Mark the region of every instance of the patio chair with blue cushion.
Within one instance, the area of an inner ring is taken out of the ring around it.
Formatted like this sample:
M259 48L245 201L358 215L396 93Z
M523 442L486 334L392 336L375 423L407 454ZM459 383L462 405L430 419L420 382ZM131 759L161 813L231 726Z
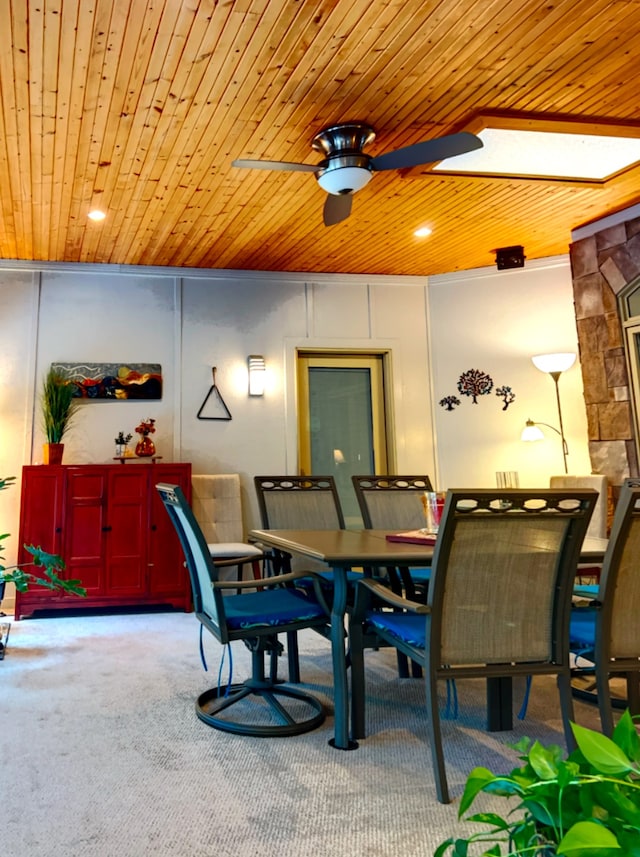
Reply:
M329 620L326 607L309 592L294 587L304 575L299 571L260 581L219 580L219 567L238 562L238 557L217 564L212 558L206 540L180 488L172 484L158 483L156 487L180 539L191 581L195 614L201 625L201 634L204 627L223 645L241 639L252 653L252 676L241 683L212 688L200 695L196 703L196 715L211 727L232 733L256 736L291 736L314 729L324 721L325 713L321 702L311 695L278 682L275 664L280 648L277 634L326 626ZM272 664L270 678L265 677L264 654L270 653ZM239 588L243 594L224 594Z
M420 530L426 526L423 498L425 493L433 490L429 475L352 475L352 482L366 529L385 530L390 533ZM431 571L430 567L415 568L399 567L386 569L392 589L412 600L426 601ZM400 677L409 676L408 661L402 652L398 651L398 667ZM412 663L411 671L414 677L421 677L421 669L416 663Z
M307 476L281 475L277 476L254 476L254 483L260 510L262 527L266 529L287 530L333 530L346 528L334 476L313 475ZM330 602L333 588L333 572L327 571L324 563L298 559L271 552L266 554L275 573L293 570L310 570L316 573L322 584L325 598ZM296 634L290 633L287 644L289 659L289 678L291 682L299 681L299 672ZM362 576L361 572L349 571L347 577L350 587ZM307 579L306 585L311 585Z
M354 739L365 737L365 652L376 640L380 646L393 646L424 667L428 728L438 800L449 802L443 750L437 689L439 680L484 678L500 689L515 676L557 675L566 741L573 746L570 721L573 717L569 657L569 619L573 584L580 550L598 494L592 490L455 490L448 492L434 552L427 604L398 596L380 582L364 578L357 586L356 601L350 623L352 678L352 726ZM498 693L496 705L504 705Z
M576 660L573 676L573 686L577 696L598 703L603 732L611 736L613 729L612 707L629 708L632 714L640 715L640 575L638 566L640 555L640 479L628 479L622 487L615 512L609 541L598 586L577 586L574 591L579 600L572 612L570 627L570 646ZM617 696L612 694L611 683L622 679L624 691Z
M385 530L390 533L419 530L426 526L423 499L425 493L433 490L429 475L353 475L352 480L355 492L366 529ZM430 568L402 568L397 569L399 584L406 590L407 598L414 599L418 594L426 595L431 572ZM388 572L392 581L394 570L389 568Z

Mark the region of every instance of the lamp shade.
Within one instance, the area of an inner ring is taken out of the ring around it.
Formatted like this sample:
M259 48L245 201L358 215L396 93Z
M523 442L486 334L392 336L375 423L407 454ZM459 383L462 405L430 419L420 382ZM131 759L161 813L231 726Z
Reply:
M540 428L532 420L527 420L525 427L521 434L521 441L530 442L539 441L544 439L544 434Z
M316 178L319 184L326 192L335 195L340 195L354 192L362 188L370 181L372 174L370 170L363 167L349 166L345 166L326 170Z
M535 366L541 371L549 373L556 372L563 372L569 369L574 363L576 359L576 354L564 352L562 353L555 353L536 355L531 358Z

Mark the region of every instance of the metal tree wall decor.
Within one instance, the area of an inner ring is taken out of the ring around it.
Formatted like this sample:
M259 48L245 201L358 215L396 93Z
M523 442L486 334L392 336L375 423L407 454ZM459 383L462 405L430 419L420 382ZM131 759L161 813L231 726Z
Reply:
M473 404L478 404L478 397L490 394L494 387L494 381L488 373L477 369L469 369L461 374L457 383L457 389L460 394L471 398ZM502 411L506 411L511 403L515 400L516 395L510 386L503 385L495 389L495 395L503 401ZM451 412L462 403L456 395L448 395L439 400L439 405Z
M471 397L474 404L478 403L478 396L488 395L491 391L493 387L493 379L486 373L477 369L469 369L460 375L457 386L459 392L463 395Z
M497 388L495 392L498 397L502 398L504 403L502 409L504 411L506 411L508 407L515 399L515 394L510 386L502 386Z

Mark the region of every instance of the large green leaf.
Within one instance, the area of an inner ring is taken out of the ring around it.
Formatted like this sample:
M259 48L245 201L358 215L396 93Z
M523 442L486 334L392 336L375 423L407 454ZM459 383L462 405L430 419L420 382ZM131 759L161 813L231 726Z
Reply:
M552 780L556 778L558 771L558 759L552 748L545 748L536 740L530 750L528 758L531 766L540 779L545 780Z
M622 850L613 833L598 823L589 821L579 821L569 829L558 845L557 850L557 855L570 855L579 853L580 855L595 854L605 849Z
M476 767L472 771L467 780L458 811L458 817L461 818L466 812L481 791L486 790L503 795L520 794L520 789L507 777L498 777L486 768L482 767Z
M623 751L627 755L629 759L636 762L640 761L640 740L632 719L630 712L627 708L620 718L614 730L613 736L613 740Z
M605 774L622 774L632 771L634 767L621 748L606 736L573 723L571 726L580 750L589 763L598 771Z

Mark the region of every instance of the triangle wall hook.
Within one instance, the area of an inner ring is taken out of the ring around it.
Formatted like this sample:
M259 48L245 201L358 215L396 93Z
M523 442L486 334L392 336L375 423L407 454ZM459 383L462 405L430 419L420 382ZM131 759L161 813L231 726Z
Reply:
M216 384L216 367L212 367L213 383L208 392L197 414L197 418L203 420L229 421L232 420L232 416ZM224 415L220 416L205 416L204 412L209 402L209 407L217 405L220 409L220 405ZM210 403L210 398L213 401Z

